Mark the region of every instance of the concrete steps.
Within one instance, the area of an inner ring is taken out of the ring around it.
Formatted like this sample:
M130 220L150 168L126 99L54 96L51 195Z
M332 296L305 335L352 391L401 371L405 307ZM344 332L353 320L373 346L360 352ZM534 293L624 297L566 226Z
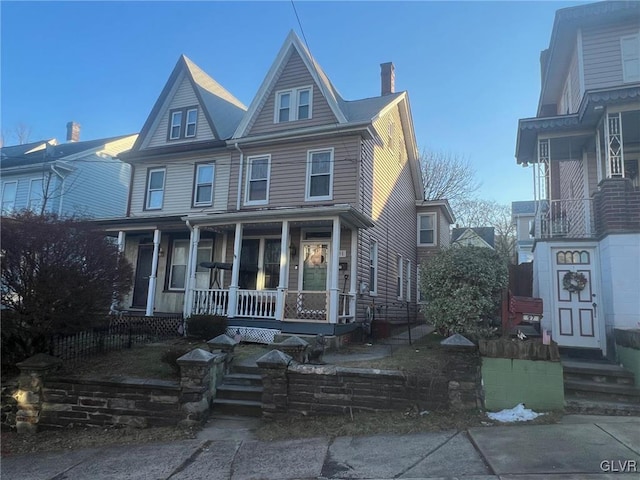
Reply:
M213 402L213 409L216 414L224 414L261 417L262 413L262 379L256 366L237 365L232 367L232 373L225 375L222 383L217 387L216 396Z
M562 362L564 375L565 402L567 411L574 413L611 414L621 415L630 414L637 415L640 410L640 389L636 387L633 373L616 364L599 359L569 359L563 358Z

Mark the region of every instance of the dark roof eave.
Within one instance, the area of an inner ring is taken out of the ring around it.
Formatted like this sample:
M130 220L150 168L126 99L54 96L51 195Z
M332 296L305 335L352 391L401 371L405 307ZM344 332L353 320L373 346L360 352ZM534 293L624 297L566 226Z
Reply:
M189 152L197 152L217 148L226 148L227 144L226 140L212 140L210 141L182 143L177 145L168 145L140 150L135 151L131 150L122 153L117 157L126 162L135 161L157 156Z

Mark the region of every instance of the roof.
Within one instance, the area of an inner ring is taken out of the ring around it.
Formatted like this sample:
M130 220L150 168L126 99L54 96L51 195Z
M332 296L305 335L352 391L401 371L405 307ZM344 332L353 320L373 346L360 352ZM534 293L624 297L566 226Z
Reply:
M38 141L23 144L11 146L0 147L0 158L5 158L16 157L20 156L46 148L46 145L49 144L53 145L57 144L57 140L54 138L49 139L45 139Z
M113 137L86 141L57 144L53 138L51 141L38 142L12 147L3 147L0 151L0 169L27 166L52 162L58 160L64 160L68 157L82 152L95 150L103 146L108 143L128 137L130 134ZM37 148L25 149L24 147L36 144L43 144L43 148ZM18 153L21 151L18 147L23 147L22 154Z
M535 215L536 201L532 200L530 201L516 201L512 202L512 215L526 215L528 214Z
M453 228L451 234L451 243L454 243L467 232L471 231L485 242L494 249L495 243L495 234L494 227L464 227L462 228Z
M131 151L138 151L153 128L157 118L162 112L168 98L177 82L185 75L191 84L211 130L218 139L225 140L230 138L244 116L247 109L245 105L206 73L185 55L181 55L176 64L160 95L156 101Z

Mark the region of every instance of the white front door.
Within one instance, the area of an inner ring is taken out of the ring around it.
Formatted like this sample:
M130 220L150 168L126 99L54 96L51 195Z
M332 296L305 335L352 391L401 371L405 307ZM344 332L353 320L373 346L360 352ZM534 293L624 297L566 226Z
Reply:
M600 297L598 290L595 252L593 248L560 248L552 250L554 299L553 322L553 338L560 346L590 348L601 348L598 301Z

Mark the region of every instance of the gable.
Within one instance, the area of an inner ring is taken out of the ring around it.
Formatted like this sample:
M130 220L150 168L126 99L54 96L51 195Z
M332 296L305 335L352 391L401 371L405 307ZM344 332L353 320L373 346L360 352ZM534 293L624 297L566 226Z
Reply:
M270 88L262 99L263 103L254 116L248 130L248 135L255 135L284 130L336 123L338 121L332 111L319 86L315 81L297 50L291 48L288 55ZM275 123L276 96L279 91L296 89L302 87L312 87L311 119Z
M206 118L203 106L200 103L195 91L192 83L185 74L181 74L165 101L149 132L142 140L142 148L148 148L198 141L215 140L216 138ZM191 138L187 138L175 140L168 140L169 124L172 111L185 108L188 107L198 107L196 136Z
M486 241L475 231L471 228L464 229L460 234L460 229L454 229L452 243L453 245L464 246L472 246L490 248L494 249L491 244Z

